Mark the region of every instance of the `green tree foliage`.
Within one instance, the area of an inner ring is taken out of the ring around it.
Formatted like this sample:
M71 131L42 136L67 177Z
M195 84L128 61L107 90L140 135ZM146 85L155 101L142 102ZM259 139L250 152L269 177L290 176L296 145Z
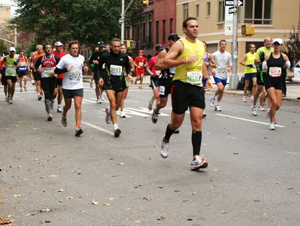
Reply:
M16 0L19 9L17 10L18 16L10 21L11 23L17 25L19 30L35 33L35 43L44 43L47 41L54 42L59 40L65 43L71 40L78 40L81 44L94 45L100 40L107 42L114 37L120 37L120 26L119 22L120 16L120 0L46 0ZM137 24L142 18L141 12L143 11L144 7L141 1L137 1L135 0L128 12L128 16L126 16L126 26ZM126 0L127 5L130 0Z
M290 33L290 37L288 42L287 43L288 50L292 57L295 64L300 60L300 36L299 38L300 30L300 24L299 24L297 29L296 30L294 26L293 29Z
M6 51L8 50L7 46L5 45L4 41L0 40L0 55L1 55Z

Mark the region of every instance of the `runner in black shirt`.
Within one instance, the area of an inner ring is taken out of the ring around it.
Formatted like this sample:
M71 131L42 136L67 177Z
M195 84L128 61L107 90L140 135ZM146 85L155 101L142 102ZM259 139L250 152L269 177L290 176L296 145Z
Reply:
M121 47L120 39L114 38L111 43L111 52L103 54L99 61L100 73L100 79L99 81L100 85L104 85L104 90L105 90L111 106L106 108L106 121L109 125L109 123L113 122L114 130L114 136L118 138L121 132L117 124L117 116L116 112L119 108L121 104L124 89L126 88L125 79L127 75L133 84L133 80L134 81L131 75L131 68L128 56L124 53L120 52L120 45ZM105 64L105 68L103 70L102 65Z

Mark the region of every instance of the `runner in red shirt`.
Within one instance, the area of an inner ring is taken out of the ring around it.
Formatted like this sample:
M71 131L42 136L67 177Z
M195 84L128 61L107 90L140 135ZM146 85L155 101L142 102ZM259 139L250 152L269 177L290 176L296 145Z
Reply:
M54 99L51 100L50 108L53 109L54 101L54 100L58 93L57 101L58 105L57 110L57 112L62 112L61 104L63 96L62 87L63 74L64 76L63 72L62 74L57 74L57 85L53 95ZM62 57L66 55L66 54L63 50L63 44L59 41L58 40L55 44L55 51L53 51L53 54L57 56L61 59Z
M139 82L140 80L140 83L139 88L142 89L142 84L145 72L145 68L147 65L147 60L143 55L143 50L140 50L139 52L139 56L136 57L134 63L136 67L136 74L137 78L135 82L136 84L138 80Z

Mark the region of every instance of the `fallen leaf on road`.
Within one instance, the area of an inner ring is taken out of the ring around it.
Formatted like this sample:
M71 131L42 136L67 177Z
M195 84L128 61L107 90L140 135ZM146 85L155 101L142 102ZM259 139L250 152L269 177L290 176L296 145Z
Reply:
M45 209L43 209L38 212L48 212L53 211L51 209L47 208Z
M101 203L97 201L92 201L93 206L94 205L97 205Z
M51 175L48 177L53 178L57 177L55 176L57 175Z
M73 199L73 197L69 196L68 195L67 199Z
M132 208L127 208L126 211L130 211L131 209Z
M173 191L175 192L182 192L178 189L176 190Z
M21 195L19 194L15 194L14 197L21 197Z
M161 216L156 219L158 220L164 220L166 218L162 216Z
M149 201L153 199L154 198L148 197L143 197L144 200Z
M64 190L63 189L59 189L58 192L64 192Z
M107 206L111 206L110 205L109 203L103 203L103 205Z
M109 198L110 201L114 200L114 198Z
M209 206L211 204L207 203L203 203L203 206Z
M126 163L119 163L115 164L118 165L122 166Z

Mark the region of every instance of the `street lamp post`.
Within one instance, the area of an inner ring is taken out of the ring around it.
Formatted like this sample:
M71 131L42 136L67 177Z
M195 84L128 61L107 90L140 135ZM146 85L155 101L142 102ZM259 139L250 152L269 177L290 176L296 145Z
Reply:
M232 51L233 55L232 68L232 73L230 77L229 85L229 89L237 89L239 78L237 74L237 60L238 56L237 45L237 9L233 14L233 38ZM238 2L239 1L235 0L233 2L234 7L238 8Z
M121 43L124 43L124 35L125 19L125 15L129 8L133 2L135 0L131 0L126 9L124 11L125 5L125 0L122 0L121 11L121 17L119 21L119 22L121 25Z

